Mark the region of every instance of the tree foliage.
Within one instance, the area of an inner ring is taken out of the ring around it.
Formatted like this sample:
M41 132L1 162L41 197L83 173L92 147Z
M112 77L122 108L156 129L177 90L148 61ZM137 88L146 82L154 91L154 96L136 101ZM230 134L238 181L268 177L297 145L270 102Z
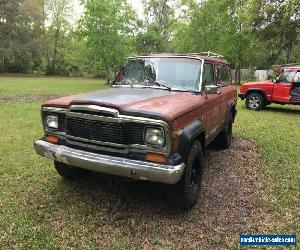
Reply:
M96 0L87 0L85 7L85 11L79 23L79 29L82 39L84 39L90 52L89 54L91 61L100 74L102 67L105 70L108 81L111 72L121 66L122 62L132 49L133 30L135 26L135 17L133 9L127 4L126 0L116 0L112 1L108 0L104 0L100 1Z
M1 65L0 67L1 71L22 72L26 72L34 69L41 61L41 54L42 44L39 35L40 30L39 27L41 21L40 8L34 0L27 0L23 1L19 0L11 0L9 1L1 0L0 5L0 55Z
M236 69L245 68L268 68L275 64L288 63L300 61L300 0L143 0L144 8L144 18L139 21L136 14L126 0L81 0L85 10L77 24L71 23L73 12L73 0L0 0L0 72L37 72L49 74L107 76L108 79L121 65L126 57L133 54L145 54L161 52L186 53L206 51L213 51L224 55Z
M285 57L285 62L288 63L292 62L293 50L299 41L300 19L300 1L294 0L284 0L286 1L278 0L253 0L249 2L249 15L252 27L255 31L256 35L262 40L266 42L270 48L270 53L276 57L281 56Z
M63 48L67 47L68 36L71 28L68 22L68 18L70 18L72 11L72 0L44 0L44 10L46 13L47 17L45 21L44 36L46 44L46 68L45 70L47 74L58 74L64 72L64 55L62 52Z
M145 8L145 16L144 27L143 31L138 34L137 39L137 48L140 53L145 54L153 52L159 52L157 53L168 51L170 50L170 45L172 41L172 32L175 24L179 18L176 15L176 10L179 6L179 2L175 0L143 0Z

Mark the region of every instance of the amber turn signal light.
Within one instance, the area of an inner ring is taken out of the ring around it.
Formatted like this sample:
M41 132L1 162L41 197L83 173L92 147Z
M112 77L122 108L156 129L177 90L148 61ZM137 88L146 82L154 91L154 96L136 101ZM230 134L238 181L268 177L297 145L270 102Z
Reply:
M46 141L52 143L57 144L58 143L58 139L57 136L52 135L48 135L47 137L46 135Z
M147 161L161 163L165 163L166 161L166 156L161 154L153 153L147 153L146 158Z

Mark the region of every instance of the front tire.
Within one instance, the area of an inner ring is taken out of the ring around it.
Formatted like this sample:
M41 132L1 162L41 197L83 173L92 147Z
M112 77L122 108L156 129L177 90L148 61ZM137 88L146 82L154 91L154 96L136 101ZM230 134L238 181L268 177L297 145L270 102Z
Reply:
M54 164L55 168L59 175L66 179L73 180L77 180L81 178L87 174L88 170L83 169L79 168L69 165L56 161L54 161Z
M265 105L265 100L263 95L259 93L252 93L248 95L247 95L246 99L245 104L247 108L248 109L257 111L262 109Z
M186 164L184 172L181 179L178 183L174 185L173 193L174 197L173 201L175 202L177 206L185 210L188 210L194 207L197 202L202 178L203 166L203 156L202 147L199 141L194 141L189 151L187 158L185 162Z

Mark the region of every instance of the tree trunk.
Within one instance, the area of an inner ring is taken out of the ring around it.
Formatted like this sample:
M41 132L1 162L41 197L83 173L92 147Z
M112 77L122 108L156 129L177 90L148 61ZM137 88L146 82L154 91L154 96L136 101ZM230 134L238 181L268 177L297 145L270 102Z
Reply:
M111 86L109 72L109 68L106 68L107 80L107 85Z
M57 53L57 47L59 36L59 28L57 28L55 32L55 38L54 45L53 56L51 68L52 74L55 74L56 61Z
M235 84L236 84L240 85L241 81L241 71L239 65L235 70Z
M2 71L4 74L5 70L5 58L3 54L2 56L1 65L2 67Z
M105 59L103 59L104 64L106 72L107 81L107 85L111 86L110 85L110 79L109 72L110 74L109 69L109 67Z
M240 67L238 67L237 80L237 81L240 86L241 82L241 71Z
M237 68L235 68L234 77L235 84L237 84Z
M291 43L289 47L288 45L288 48L286 50L286 63L289 64L291 63L291 58L292 50L292 46Z

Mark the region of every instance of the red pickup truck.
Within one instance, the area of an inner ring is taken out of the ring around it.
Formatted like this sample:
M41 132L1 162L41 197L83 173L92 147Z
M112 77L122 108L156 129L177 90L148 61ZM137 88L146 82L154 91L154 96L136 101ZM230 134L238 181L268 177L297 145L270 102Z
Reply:
M300 67L289 67L291 68L286 68L284 72L275 80L270 81L246 83L240 86L240 92L238 96L243 100L245 99L245 103L247 108L253 110L261 110L267 105L272 103L285 104L300 105Z
M154 55L133 57L129 58L113 83L111 88L107 90L65 97L48 101L42 105L42 119L44 130L44 136L35 142L36 153L53 161L57 172L64 178L75 179L81 177L87 170L91 170L136 179L171 184L173 191L169 193L175 197L177 205L190 210L197 201L202 175L206 146L216 139L221 147L228 148L231 142L232 126L236 113L236 102L237 98L236 87L231 84L231 79L229 63L219 56L211 56L209 52L206 56L196 54L176 55Z

